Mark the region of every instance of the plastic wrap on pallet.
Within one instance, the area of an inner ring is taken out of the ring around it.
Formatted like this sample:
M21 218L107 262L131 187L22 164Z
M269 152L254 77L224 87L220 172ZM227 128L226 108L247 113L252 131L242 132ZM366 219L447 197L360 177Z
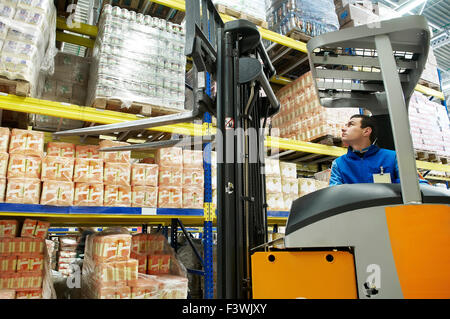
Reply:
M186 272L183 266L176 262L170 265L169 271L163 275L150 275L138 273L138 269L139 263L137 259L131 259L132 237L126 229L122 228L112 228L99 233L88 236L86 242L85 255L82 274L81 296L86 299L154 299L183 297L187 296L187 285ZM168 254L176 260L175 255L168 244L166 239L162 246L163 252ZM182 285L186 283L185 290Z
M216 5L221 5L249 15L255 18L260 19L264 21L266 20L265 0L213 0L212 2Z
M279 113L274 116L271 121L272 126L271 135L274 136L304 141L311 141L324 136L330 135L334 137L341 137L341 133L342 129L352 115L358 113L358 109L352 108L325 108L321 106L314 85L310 71L297 79L277 92L277 96L282 106Z
M335 10L335 6L333 0L319 0L315 1L301 0L272 0L267 12L267 21L269 25L269 29L284 35L295 29L302 33L312 37L320 35L329 32L335 31L339 29L339 22Z
M55 41L56 15L56 10L52 1L48 0L19 0L17 1L1 1L0 6L0 75L12 80L24 80L30 82L30 92L33 97L37 94L37 84L40 71L49 74L53 73L54 63L53 59L56 53Z
M417 92L414 92L410 100L408 116L409 116L411 134L414 148L419 151L432 152L439 156L450 157L450 133L448 113L445 106L428 100L428 98L422 94Z
M97 97L111 99L119 99L122 103L122 108L130 108L133 102L147 103L152 105L184 109L185 91L185 69L186 59L184 52L185 33L183 27L155 17L148 16L121 8L105 5L99 23L99 31L95 44L90 74L90 80L88 94L88 105L92 105Z

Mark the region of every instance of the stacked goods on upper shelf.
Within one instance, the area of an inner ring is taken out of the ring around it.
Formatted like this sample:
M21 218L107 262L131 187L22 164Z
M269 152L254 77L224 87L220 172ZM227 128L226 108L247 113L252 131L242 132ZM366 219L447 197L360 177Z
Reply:
M411 133L414 147L417 150L432 152L439 156L450 157L450 133L448 113L443 105L429 101L426 96L415 91L410 100L409 109L409 117Z
M55 48L56 11L52 1L48 0L1 0L0 6L0 75L12 80L23 80L29 82L29 89L23 92L14 92L21 95L36 95L39 72L49 73L53 73L53 59Z
M329 182L327 182L311 178L299 178L298 181L298 190L299 192L298 197L301 197L308 194L327 187L329 186Z
M341 130L350 117L359 111L353 108L341 108L335 109L322 107L319 100L310 71L297 79L277 92L277 96L281 104L280 112L275 115L271 120L272 126L271 135L303 141L311 141L329 135L336 137L341 137Z
M183 150L183 197L183 208L192 208L203 209L204 195L204 181L203 158L203 150Z
M239 13L243 13L260 20L265 21L266 19L265 0L211 0L216 5L220 5L224 6L228 9L232 9L238 11ZM223 10L219 10L220 13Z
M18 229L18 222L15 220L6 220L0 221L0 296L6 288L9 290L9 298L23 299L50 298L54 295L53 286L49 266L49 258L46 246L45 239L49 224L44 222L34 220L26 219L23 224L22 229L20 233L21 237L15 237L19 234Z
M265 161L266 197L266 201L268 205L267 210L276 211L285 210L285 205L282 190L282 182L281 177L280 164L278 160L266 159Z
M272 0L268 2L269 7L267 11L267 20L269 25L269 29L274 31L283 35L288 35L294 30L311 37L317 36L329 32L335 31L339 29L339 23L335 11L335 7L332 0L320 0L316 1L300 0Z
M371 23L375 23L380 21L380 17L375 13L376 11L373 6L372 1L368 0L334 0L336 11L341 29L363 25Z
M151 267L148 272L155 275L149 275L139 274L139 263L137 259L130 258L132 249L132 237L126 230L107 230L100 233L88 236L86 241L85 256L82 275L82 297L89 299L174 299L187 297L187 283L186 272L176 260L173 251L166 249L171 247L164 241L158 251L152 250L147 260ZM156 247L148 241L149 237L145 235L144 245L140 245L144 250L137 250L147 253L151 247ZM162 263L161 257L168 256L167 261ZM137 241L133 241L134 246ZM140 253L132 253L135 255Z
M129 109L134 102L179 109L184 109L185 92L185 68L186 58L184 54L184 29L179 25L173 24L167 21L116 7L105 5L102 12L99 23L99 30L94 49L90 77L87 104L96 106L96 99L119 99L122 103L122 108Z
M419 84L424 84L428 86L432 85L430 86L435 89L440 90L440 83L438 71L437 66L437 62L436 58L434 54L433 47L430 46L429 49L427 61L425 65L425 67L421 75L420 81L419 79Z
M39 204L41 187L41 166L44 147L44 135L42 132L14 129L11 132L11 138L9 146L9 160L7 176L8 180L6 192L5 201L9 203ZM8 131L1 134L9 135Z
M86 105L86 99L88 84L89 69L90 67L89 59L65 53L58 52L54 59L54 71L53 75L42 75L39 80L38 95L37 97L42 99L59 102L64 102L83 106ZM29 114L30 121L35 129L48 131L73 129L82 127L84 122L76 120L57 118L57 117L35 114Z

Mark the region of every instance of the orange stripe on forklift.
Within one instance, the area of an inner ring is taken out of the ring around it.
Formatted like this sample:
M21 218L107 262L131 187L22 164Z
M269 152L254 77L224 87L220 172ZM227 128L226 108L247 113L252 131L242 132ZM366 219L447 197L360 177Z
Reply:
M386 216L392 250L400 283L404 298L421 299L434 298L432 299L450 298L450 256L449 252L450 244L450 205L406 205L386 208ZM383 271L381 268L381 277Z

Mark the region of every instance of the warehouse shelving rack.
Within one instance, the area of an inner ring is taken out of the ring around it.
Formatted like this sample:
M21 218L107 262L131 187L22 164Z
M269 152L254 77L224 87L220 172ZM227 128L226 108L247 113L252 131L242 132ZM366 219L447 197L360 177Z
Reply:
M175 209L156 209L122 208L109 210L104 208L90 208L78 209L74 207L66 207L59 210L39 205L21 205L0 204L0 217L21 218L39 218L50 222L54 225L114 225L133 226L142 224L170 226L175 219L179 219L185 226L200 226L209 221L210 226L203 229L211 229L217 221L212 207L197 210ZM140 115L129 114L58 102L49 101L0 93L0 109L58 117L100 124L109 124L142 119ZM265 146L269 148L277 148L284 151L293 151L337 157L346 153L346 149L338 147L273 137L266 137ZM87 38L57 31L57 41L68 42L88 47L92 47L98 31L97 27L80 23L75 27L69 27L63 19L57 18L57 30L66 30L91 37ZM148 130L191 136L204 136L215 133L215 128L207 124L182 123L151 128ZM258 27L262 38L302 52L307 52L305 43L289 38L268 30ZM268 225L285 225L289 212L284 211L268 212ZM439 171L450 173L450 165L446 165L421 161L416 161L418 169ZM185 2L180 0L158 0L153 2L181 11L185 11ZM443 93L418 84L415 89L423 94L444 100ZM272 84L285 85L291 83L290 79L275 76L271 80ZM230 21L235 18L220 14L224 22ZM213 243L209 242L205 247L209 250ZM208 234L204 233L205 238L210 238ZM59 137L63 142L66 137ZM439 180L450 180L445 177Z

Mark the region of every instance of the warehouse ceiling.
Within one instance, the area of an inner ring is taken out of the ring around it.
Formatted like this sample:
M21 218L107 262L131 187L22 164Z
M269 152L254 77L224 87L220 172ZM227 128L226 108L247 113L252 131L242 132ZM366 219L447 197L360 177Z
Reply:
M433 32L432 39L432 43L439 67L442 71L450 72L450 0L380 0L380 2L405 15L412 14L421 14L426 17Z

